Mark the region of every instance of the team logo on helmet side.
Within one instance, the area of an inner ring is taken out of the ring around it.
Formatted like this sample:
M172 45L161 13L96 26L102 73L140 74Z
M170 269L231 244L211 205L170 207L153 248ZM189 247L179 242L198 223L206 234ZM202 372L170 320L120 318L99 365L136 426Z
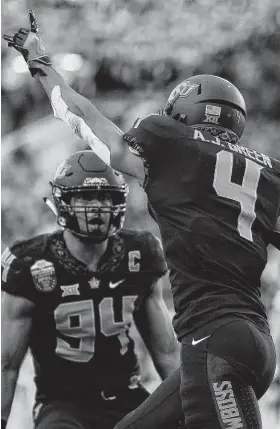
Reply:
M69 176L73 173L70 173L72 166L65 161L58 167L58 168L55 174L54 179L55 180L62 178L66 176Z
M191 82L187 80L182 82L174 88L170 95L168 99L168 103L172 104L180 97L186 97L190 95L193 91L199 87L199 85L190 83Z
M91 178L85 178L83 184L83 186L90 186L95 185L99 186L108 185L109 183L107 179L105 178L93 177Z
M56 288L57 282L54 265L50 262L43 259L37 261L32 265L30 269L34 284L37 290L41 292L50 292Z

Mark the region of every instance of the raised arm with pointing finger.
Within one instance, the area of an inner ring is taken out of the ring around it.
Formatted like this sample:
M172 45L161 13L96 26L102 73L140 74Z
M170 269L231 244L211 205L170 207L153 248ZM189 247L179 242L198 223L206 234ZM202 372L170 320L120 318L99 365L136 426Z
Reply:
M123 132L112 122L100 113L98 109L87 99L76 92L70 87L54 68L49 57L46 53L39 31L35 15L33 11L29 10L30 29L22 28L12 36L4 34L4 39L8 42L8 46L16 49L22 54L29 68L31 75L39 80L46 92L51 102L55 117L63 121L80 137L87 142L97 155L105 162L122 172L136 177L141 180L144 178L144 169L142 161L139 157L130 151L128 146L123 142Z

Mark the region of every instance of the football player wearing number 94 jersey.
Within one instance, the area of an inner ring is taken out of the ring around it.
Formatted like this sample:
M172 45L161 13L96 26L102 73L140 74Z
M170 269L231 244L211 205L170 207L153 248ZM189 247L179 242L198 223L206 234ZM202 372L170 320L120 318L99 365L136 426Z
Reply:
M149 232L122 229L126 207L128 187L121 175L110 168L91 151L82 151L74 154L59 167L52 183L52 191L58 224L64 229L16 243L5 250L2 256L2 317L2 416L4 425L9 416L19 368L28 347L30 347L35 367L36 399L34 415L36 429L111 429L119 420L145 400L149 394L140 383L139 363L134 350L134 342L130 335L130 327L133 319L149 350L159 375L164 379L179 366L178 344L174 336L168 310L163 301L160 280L167 270L165 260L158 240Z
M270 334L265 310L260 298L260 279L267 260L267 245L272 244L280 249L280 163L267 156L240 144L246 118L245 100L239 90L227 80L211 75L199 75L186 79L174 88L162 113L148 115L137 120L132 128L125 134L98 111L92 103L71 89L53 67L42 45L34 14L30 12L31 30L22 29L12 36L4 35L8 43L23 54L32 75L39 80L49 97L56 117L63 121L85 140L100 157L119 171L136 177L146 191L151 213L160 226L165 254L169 268L175 308L174 327L181 344L181 370L174 373L134 412L117 425L118 429L130 428L161 429L171 427L171 421L183 412L187 429L261 428L261 420L257 401L266 391L272 380L275 368L275 353Z

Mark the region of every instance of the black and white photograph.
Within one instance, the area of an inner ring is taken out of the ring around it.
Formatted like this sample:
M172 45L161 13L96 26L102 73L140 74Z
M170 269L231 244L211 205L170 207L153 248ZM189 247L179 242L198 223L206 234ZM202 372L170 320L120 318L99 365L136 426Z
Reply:
M276 429L280 427L280 26L280 3L273 0L41 0L8 0L1 3L1 96L1 256L2 276L1 315L1 429Z

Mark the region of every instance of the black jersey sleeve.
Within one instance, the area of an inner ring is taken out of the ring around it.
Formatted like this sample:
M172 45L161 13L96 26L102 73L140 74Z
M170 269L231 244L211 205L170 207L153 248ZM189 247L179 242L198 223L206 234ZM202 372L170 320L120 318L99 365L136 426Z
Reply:
M275 228L271 233L269 239L270 243L279 250L280 250L280 215L277 220Z
M167 266L161 244L160 240L151 233L146 231L143 238L144 238L143 242L144 247L143 251L144 257L144 269L148 276L155 280L165 275L167 271Z
M17 242L10 247L7 247L2 254L1 263L2 276L1 283L1 289L6 292L26 298L32 301L35 300L31 275L30 274L30 259L19 251L21 244Z
M128 144L132 150L137 151L144 161L150 165L153 161L158 159L163 148L170 145L172 139L176 139L180 134L180 124L170 117L156 114L150 114L136 120L132 128L124 134L124 139Z
M11 246L6 248L2 254L1 261L1 269L2 273L1 288L5 292L26 298L33 302L36 302L40 294L40 290L36 287L34 279L36 278L36 271L32 276L32 266L36 268L37 260L40 259L40 250L44 244L42 237L44 236L40 236L29 240L17 241Z
M145 179L143 185L144 189L145 189L150 179L157 170L160 165L170 166L167 160L172 159L174 150L178 150L177 141L183 138L193 138L193 130L184 124L179 122L168 116L155 114L152 114L136 120L132 128L124 134L123 138L133 152L137 152L142 159L145 172ZM182 149L182 145L180 146L180 153Z
M141 269L137 276L137 281L141 286L141 290L142 292L138 299L136 305L137 309L143 302L152 292L159 279L165 275L168 271L167 266L161 244L160 240L151 233L147 231L143 231L145 232L141 232L139 237L141 242L141 264L140 262Z

